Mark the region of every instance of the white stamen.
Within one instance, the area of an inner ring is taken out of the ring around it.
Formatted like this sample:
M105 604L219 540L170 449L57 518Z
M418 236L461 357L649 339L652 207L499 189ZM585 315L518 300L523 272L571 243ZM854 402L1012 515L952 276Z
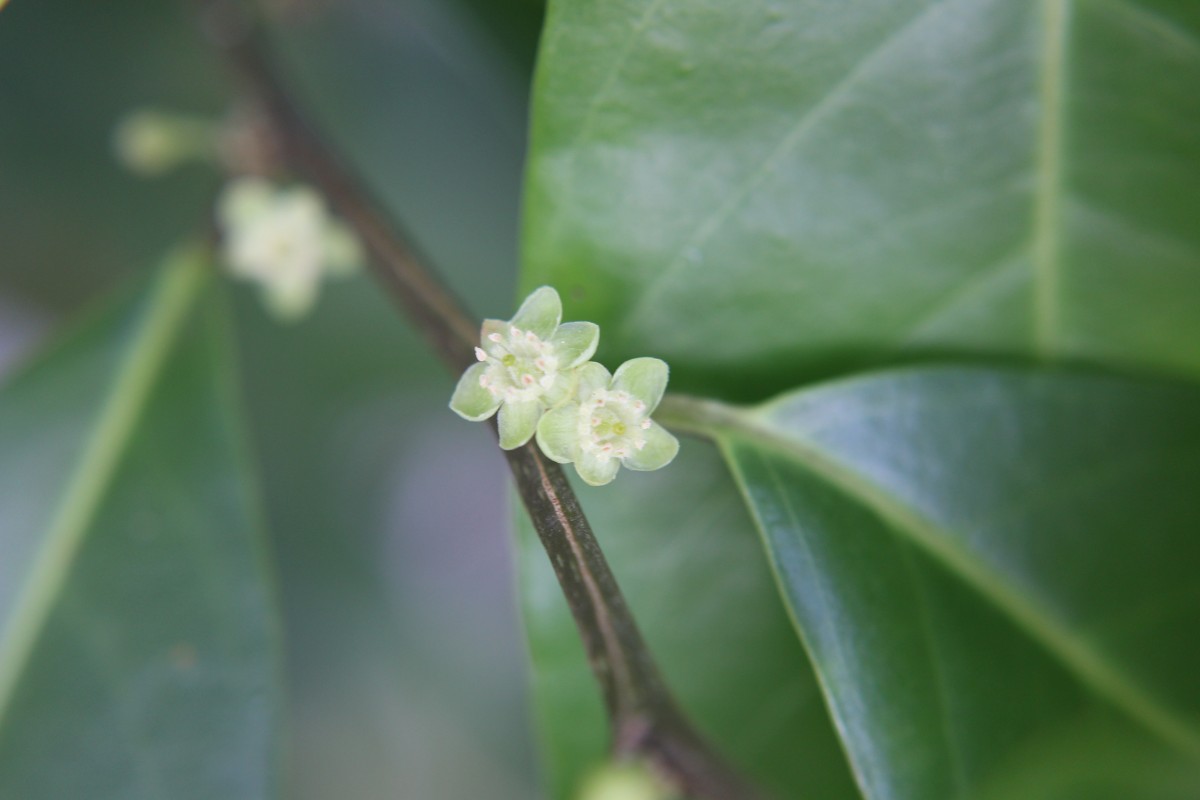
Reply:
M498 343L502 340L502 336L498 333L490 333L487 338L493 342Z
M632 406L635 411L642 411L645 407L645 403L638 399Z
M537 367L543 371L547 370L546 369L546 362L544 358L537 358L534 363Z
M613 449L613 445L610 443L605 443L600 449L602 453L611 453Z
M533 343L538 343L539 339L536 334L531 331L525 333L525 337L527 341Z
M510 333L513 338L519 338L522 334L521 330L515 326L510 326Z
M651 420L649 418L641 420L640 427L643 429L649 429L651 426Z
M646 445L645 439L638 438L634 443L637 450L642 450Z
M487 360L488 356L486 352L480 347L475 347L474 350L475 355L478 361L483 362Z
M525 374L520 378L525 385L530 386L534 384L535 380L531 374Z

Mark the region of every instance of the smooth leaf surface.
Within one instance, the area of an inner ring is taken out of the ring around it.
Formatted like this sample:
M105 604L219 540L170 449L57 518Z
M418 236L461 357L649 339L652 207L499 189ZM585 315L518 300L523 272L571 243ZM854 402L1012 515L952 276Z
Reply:
M0 546L5 554L0 563L0 796L16 798L267 798L274 792L278 688L278 639L257 511L235 411L228 343L204 258L190 251L173 257L148 288L90 321L34 361L0 391Z
M525 221L523 286L557 285L579 317L601 323L603 361L653 354L671 362L675 390L756 401L817 375L844 373L858 365L941 355L1046 356L1131 364L1200 376L1200 227L1200 4L1167 0L815 0L615 0L557 0L552 2L537 75Z
M576 483L582 503L653 652L687 712L728 758L781 797L832 800L858 797L810 668L781 606L751 522L717 455L706 445L690 440L670 468L656 473L623 473L613 484L597 490ZM607 757L608 735L598 689L588 667L575 628L545 554L523 511L517 512L522 603L531 648L535 713L551 797L573 798L585 774Z
M815 664L868 797L926 799L960 797L1093 797L1099 786L1126 798L1190 797L1200 790L1200 561L1200 503L1200 391L1184 386L1079 374L942 367L881 373L795 393L751 411L706 404L708 418L762 531L785 596Z

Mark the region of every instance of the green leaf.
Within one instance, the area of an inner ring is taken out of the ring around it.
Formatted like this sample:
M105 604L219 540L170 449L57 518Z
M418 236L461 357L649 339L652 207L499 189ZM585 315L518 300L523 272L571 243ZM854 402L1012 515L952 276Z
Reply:
M780 585L816 666L859 778L870 798L1037 797L1091 796L1087 786L1121 786L1121 797L1191 797L1200 791L1200 514L1194 490L1200 481L1200 392L1194 388L1093 375L961 368L925 369L871 375L791 394L752 411L699 402L663 409L709 428L719 440L764 536ZM1151 735L1172 746L1178 755L1154 745Z
M551 4L536 83L525 222L523 287L551 284L570 297L578 315L602 325L601 361L655 354L671 363L673 389L737 399L760 399L814 376L844 372L858 365L941 355L1050 356L1146 366L1200 376L1200 92L1200 4L1157 0L860 0L854 3L696 0L558 0Z
M688 442L676 463L658 473L632 473L598 490L576 484L581 501L666 679L696 723L735 764L785 798L841 799L858 798L810 668L779 602L751 522L716 453L703 443ZM555 798L573 798L585 774L606 759L607 729L598 689L586 663L578 635L545 554L523 510L517 516L522 605L531 651L535 713L550 793Z
M171 258L149 288L93 319L36 360L0 391L0 550L0 796L16 798L266 798L274 793L279 688L276 622L262 548L260 525L236 415L229 349L203 255L186 251Z

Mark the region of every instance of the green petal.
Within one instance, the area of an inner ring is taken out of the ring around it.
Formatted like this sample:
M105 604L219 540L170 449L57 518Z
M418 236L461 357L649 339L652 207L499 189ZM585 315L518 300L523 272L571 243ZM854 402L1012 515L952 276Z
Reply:
M461 378L450 402L450 408L462 417L470 421L480 421L488 418L495 413L501 401L478 382L486 369L486 364L478 363L468 368Z
M279 321L290 322L298 320L307 315L315 305L319 292L319 276L311 279L290 280L285 282L274 282L263 285L263 301L269 313Z
M498 344L489 339L490 334L498 334L502 337L507 337L508 327L508 323L500 320L490 319L485 319L482 324L480 336L482 349L489 355L498 358L503 355L498 348Z
M522 400L516 401L508 400L500 407L498 421L500 445L502 449L511 450L523 445L533 437L543 409L538 400Z
M336 276L352 275L363 263L363 253L357 236L346 226L336 221L330 221L326 226L323 238L324 261L327 273Z
M243 177L228 183L218 201L217 216L222 225L228 229L244 226L268 208L275 196L275 191L269 182L261 178Z
M605 367L597 362L588 362L579 367L576 373L577 385L577 397L585 398L598 389L607 388L611 379L611 375Z
M550 388L546 389L542 392L542 403L551 409L577 399L578 383L577 371L567 371L558 373Z
M600 459L593 453L582 453L579 459L575 461L577 471L581 478L588 484L594 486L601 486L609 483L615 478L621 463L619 459L614 458Z
M534 291L523 303L511 321L512 325L524 331L531 331L540 338L545 339L552 337L561 320L562 308L558 293L552 287L544 286Z
M624 465L633 470L646 471L655 470L667 465L675 458L679 448L679 442L675 437L656 422L652 422L650 428L645 431L646 445L640 450L635 449L623 459Z
M613 390L623 390L646 403L651 411L656 408L661 399L667 385L669 368L665 362L656 358L643 357L630 360L621 365L613 376L612 385Z
M595 352L598 345L600 330L598 325L588 322L569 322L559 326L550 342L558 359L560 369L571 369L587 361Z
M572 403L545 413L541 418L537 426L536 437L538 445L546 456L562 465L577 460L579 452L578 430L579 414L579 404Z

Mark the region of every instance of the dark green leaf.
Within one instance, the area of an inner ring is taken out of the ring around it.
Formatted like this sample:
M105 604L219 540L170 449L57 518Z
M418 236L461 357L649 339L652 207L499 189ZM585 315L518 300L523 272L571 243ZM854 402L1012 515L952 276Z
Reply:
M228 344L204 258L191 252L174 256L147 290L93 320L34 362L0 392L0 549L0 797L33 800L70 798L267 798L275 782L275 727L279 692L276 626L261 544L259 521L235 411Z
M1117 797L1194 797L1200 788L1200 515L1200 392L1192 388L1078 374L949 368L883 373L788 395L756 410L738 411L713 404L677 405L716 433L765 537L782 588L817 667L861 782L871 798L1090 797L1088 786L1123 787ZM1179 757L1154 746L1151 734L1174 747Z
M779 602L751 524L717 456L705 445L689 441L677 461L663 472L621 474L615 483L600 489L577 485L582 502L653 651L685 708L726 755L782 798L818 798L828 800L858 797L811 671ZM586 663L579 638L545 554L523 512L518 517L523 603L533 662L535 708L552 797L572 798L584 772L603 761L607 748L606 724L597 688Z
M813 375L845 371L856 364L934 355L1052 355L1200 374L1200 86L1200 4L1167 0L879 0L800 2L773 0L558 0L551 5L536 85L525 233L525 289L548 282L565 293L573 317L601 322L603 361L653 354L671 362L677 390L758 400Z

